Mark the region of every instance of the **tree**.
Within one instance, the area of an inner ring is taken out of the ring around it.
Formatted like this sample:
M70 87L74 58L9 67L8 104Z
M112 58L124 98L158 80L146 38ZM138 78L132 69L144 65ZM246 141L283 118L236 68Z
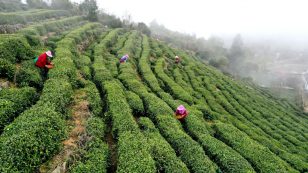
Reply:
M42 0L28 0L26 1L29 7L32 8L46 8L49 6Z
M151 34L151 31L150 30L146 24L142 22L139 22L137 26L137 30L138 30L148 36L152 35Z
M98 15L97 17L98 12L98 8L96 0L85 0L82 4L81 2L80 8L83 13L87 16L88 20L93 21L97 21L98 19Z
M229 59L232 61L237 61L242 58L244 57L244 51L242 38L240 34L237 34L233 40L233 42L230 49Z
M132 28L133 24L132 15L127 11L126 10L123 16L123 23L125 27Z
M239 68L244 61L246 57L245 52L244 46L241 35L239 34L237 34L233 40L231 47L229 51L229 55L228 56L231 73L232 72L236 74L239 74L240 70L240 68Z
M26 5L24 4L19 0L0 0L0 11L3 12L17 11L24 10L26 9Z
M73 7L72 3L68 0L52 0L51 5L52 8L59 9L71 9Z
M102 24L107 25L108 27L115 28L119 28L123 26L121 25L123 25L121 20L114 15L110 15L105 13L102 11L100 11L98 16L99 20Z

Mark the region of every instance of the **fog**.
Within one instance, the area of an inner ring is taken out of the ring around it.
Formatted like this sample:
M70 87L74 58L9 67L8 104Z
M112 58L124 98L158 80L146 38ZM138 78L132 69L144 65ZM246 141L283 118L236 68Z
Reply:
M97 0L98 6L106 12L123 18L129 14L134 22L143 22L147 24L154 20L160 24L171 30L206 38L207 39L213 36L217 36L223 40L223 47L228 49L232 46L233 40L236 34L240 34L243 41L243 46L245 54L245 62L256 64L258 65L258 70L252 71L244 64L236 64L236 68L243 69L249 69L238 72L225 70L229 73L243 77L250 77L256 82L263 86L277 86L288 85L284 81L289 80L288 72L304 73L308 68L306 59L308 59L308 22L305 20L308 15L308 1L302 0L214 0L185 0L173 1L157 0L153 1L133 0L128 1L122 0ZM225 55L229 60L230 64L234 63L228 56L229 51ZM80 2L80 0L72 0L75 2ZM300 76L299 80L303 79Z

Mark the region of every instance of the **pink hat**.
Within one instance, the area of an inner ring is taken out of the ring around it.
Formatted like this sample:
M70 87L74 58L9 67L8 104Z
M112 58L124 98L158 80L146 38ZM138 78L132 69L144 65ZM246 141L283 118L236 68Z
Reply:
M183 114L186 110L184 106L183 105L179 105L181 106L177 107L177 111L181 114Z
M46 53L48 57L53 57L51 51L48 50Z

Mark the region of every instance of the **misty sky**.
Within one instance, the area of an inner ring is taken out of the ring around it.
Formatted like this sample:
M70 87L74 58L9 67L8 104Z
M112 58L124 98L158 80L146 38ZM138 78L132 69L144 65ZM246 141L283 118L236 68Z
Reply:
M214 34L233 34L240 33L252 35L256 35L260 34L268 36L295 36L299 38L304 35L308 37L308 23L306 19L308 15L308 1L302 0L176 0L150 0L97 0L99 6L109 13L122 17L126 13L131 14L134 21L138 22L142 21L148 24L154 19L159 23L164 25L168 28L174 30L189 33L195 33L199 36L207 37ZM78 2L81 0L72 0Z

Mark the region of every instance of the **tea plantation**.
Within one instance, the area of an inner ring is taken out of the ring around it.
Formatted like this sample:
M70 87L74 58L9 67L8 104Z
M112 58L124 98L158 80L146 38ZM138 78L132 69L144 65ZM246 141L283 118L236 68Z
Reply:
M64 11L42 10L34 10L21 13L0 13L0 25L23 24L23 28L4 34L0 34L0 78L15 85L0 90L0 172L50 172L61 168L63 172L81 173L90 172L148 173L153 172L204 172L245 173L261 172L265 173L308 172L308 117L298 108L287 101L278 99L257 87L230 78L209 65L203 63L192 53L170 47L165 43L147 36L135 30L121 28L109 29L98 23L89 22L82 17ZM56 66L49 71L47 79L42 78L40 70L34 66L33 59L45 50L54 50L55 56L53 62ZM189 114L183 122L178 121L174 115L175 108L182 104L187 108ZM119 59L125 54L129 54L128 62L119 64ZM173 61L176 54L182 58L178 65Z

